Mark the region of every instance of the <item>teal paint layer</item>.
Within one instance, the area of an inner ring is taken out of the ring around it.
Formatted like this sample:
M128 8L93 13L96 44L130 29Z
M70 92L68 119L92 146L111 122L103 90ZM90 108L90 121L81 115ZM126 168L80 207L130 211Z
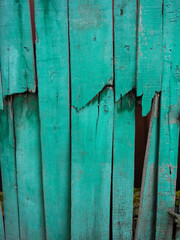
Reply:
M44 215L42 183L41 153L40 146L40 136L39 121L38 100L37 95L32 94L15 96L13 105L14 113L15 130L16 146L16 153L17 175L18 197L19 212L20 232L20 240L29 240L33 239L44 240L45 238Z
M157 90L157 92L161 91L161 86L162 64L162 0L139 0L138 29L138 44L137 67L137 96L143 95L142 100L142 115L145 116L150 111L151 107L152 100Z
M35 81L34 64L33 49L31 28L29 4L28 0L2 0L0 3L0 61L2 81L3 96L10 95L16 93L21 93L27 91L35 91Z
M176 179L177 167L178 151L179 129L179 120L180 98L180 80L179 82L180 74L180 37L179 33L180 31L180 21L176 20L180 18L180 2L177 0L165 0L164 3L163 35L164 37L163 41L164 51L164 71L162 81L161 111L160 120L160 143L159 155L158 178L157 212L156 227L156 239L172 239L173 222L173 218L168 212L168 210L174 211L175 203Z
M19 240L19 219L18 212L17 189L16 169L15 150L15 145L14 132L13 119L12 98L11 98L4 102L4 110L0 112L0 152L1 172L2 178L3 196L4 212L4 216L5 230L6 240Z
M107 88L84 108L79 111L72 107L72 156L71 160L72 164L72 170L71 174L72 184L72 191L71 196L72 200L71 215L71 239L109 239L110 219L110 199L111 177L112 151L113 116L114 108L114 97L112 88Z
M70 196L71 196L70 189L70 133L69 98L69 69L68 46L68 39L67 0L37 0L35 3L35 17L37 41L36 46L37 71L38 77L38 90L40 115L41 133L41 145L42 153L43 175L44 197L45 208L46 230L46 236L47 240L64 239L62 240L70 239L70 211L71 207Z
M150 240L155 239L155 229L156 221L155 223L156 215L156 206L157 184L157 173L159 145L159 101L160 96L156 93L154 100L153 98L153 103L151 113L151 117L149 127L148 137L147 141L145 157L144 161L142 181L141 187L141 191L139 211L138 219L137 223L135 236L135 240Z
M93 1L85 0L69 0L69 13L70 35L70 45L71 67L72 97L72 105L79 110L95 97L107 84L112 85L113 79L113 42L112 19L112 0L91 0Z
M114 125L114 133L113 156L113 205L112 209L113 229L113 239L132 239L133 210L133 204L134 182L134 160L135 138L135 98L134 94L127 94L115 104Z
M115 57L114 61L115 65L115 100L117 101L136 86L135 80L136 72L136 38L137 16L137 2L133 0L128 1L120 0L115 0L114 3L114 47Z

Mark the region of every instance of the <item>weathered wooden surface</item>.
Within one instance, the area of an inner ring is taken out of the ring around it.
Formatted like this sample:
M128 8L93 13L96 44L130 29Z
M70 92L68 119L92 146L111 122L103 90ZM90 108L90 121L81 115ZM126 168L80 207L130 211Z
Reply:
M178 0L141 0L137 1L111 0L76 0L35 0L36 54L38 85L38 93L15 95L13 108L10 96L5 103L5 109L0 114L0 157L3 181L5 228L6 239L45 239L49 240L70 239L132 239L134 169L135 95L142 96L142 112L143 116L150 112L153 96L157 94L153 106L144 166L139 217L135 239L172 239L173 219L168 213L168 209L174 210L178 147L180 92L180 72L179 68L180 56L180 4ZM3 98L8 95L30 91L35 91L34 61L28 0L1 0L0 5L0 109L3 109ZM0 218L0 238L4 239L3 219ZM158 114L158 94L161 90L160 124ZM157 197L157 218L155 224L155 201ZM158 168L155 166L159 149ZM156 183L158 179L158 189L156 194ZM156 169L159 173L156 180ZM131 90L136 87L137 92Z
M138 44L137 67L137 96L143 95L142 100L142 113L144 117L150 110L153 97L154 97L155 91L160 91L161 89L162 60L162 0L139 0L138 16Z
M28 0L2 0L0 3L0 66L2 78L1 82L2 86L3 96L12 94L17 93L21 93L27 91L35 91L35 83L34 62L31 27L30 20L29 4Z
M134 93L126 95L115 104L114 125L114 132L113 155L113 198L112 215L113 239L131 239L132 237L133 204L134 182L134 168L135 130L135 97Z
M157 174L159 143L159 99L160 97L157 93L154 98L152 107L151 116L149 127L148 137L146 150L144 162L141 188L141 192L138 221L136 228L135 239L138 240L145 240L143 239L150 240L155 239L155 228L156 224L155 220L156 216L156 205L157 183Z
M107 85L111 85L113 81L113 42L112 19L112 0L91 0L93 1L85 0L69 0L69 13L70 35L70 46L71 68L71 88L73 89L72 94L72 105L79 109L86 105L90 101Z
M0 155L1 169L2 179L3 193L4 213L5 231L6 239L9 240L19 239L19 219L18 212L17 189L16 166L15 149L14 128L14 124L12 104L12 96L8 100L4 102L4 110L0 112Z
M162 83L161 109L160 122L160 143L159 154L158 177L157 211L156 230L156 239L172 239L173 221L172 216L168 213L168 209L174 210L175 204L176 179L178 151L179 129L179 116L180 94L180 80L179 82L180 74L179 67L180 59L180 37L179 33L180 29L180 20L179 22L180 14L180 2L177 0L165 0L164 3L163 34L164 38L163 43L164 51L163 55L164 61L164 65Z
M123 96L135 87L136 83L135 81L136 69L136 36L137 20L136 22L137 16L137 5L136 1L132 0L128 1L119 0L115 0L114 3L114 50L115 54L114 58L115 68L115 101L119 100L121 96Z
M42 175L41 161L40 138L40 132L38 104L38 100L37 95L32 94L24 95L20 95L15 97L13 105L14 113L14 125L15 129L16 149L17 180L18 192L19 219L20 229L20 240L29 240L33 239L44 240L45 238L45 226L44 217L43 198Z
M109 239L110 217L110 199L111 177L112 153L113 118L114 108L114 97L112 88L107 88L84 108L79 111L72 107L72 155L71 159L72 165L71 171L72 171L72 196L71 203L72 201L71 216L71 239Z
M39 104L41 131L41 143L42 155L43 173L44 200L45 206L46 230L46 236L47 240L66 239L70 239L70 175L70 149L69 96L69 69L68 46L67 0L37 0L35 3L35 13L36 33L37 37L36 48L37 70L38 78Z

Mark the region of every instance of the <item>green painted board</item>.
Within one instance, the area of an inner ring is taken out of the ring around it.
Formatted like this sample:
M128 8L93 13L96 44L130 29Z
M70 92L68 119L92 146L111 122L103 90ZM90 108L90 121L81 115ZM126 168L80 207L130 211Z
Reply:
M71 207L70 196L70 145L69 100L69 69L68 46L68 33L67 10L67 0L35 0L35 17L37 41L36 46L37 71L38 77L38 90L40 114L41 136L42 161L43 167L44 202L45 204L46 236L47 240L66 239L70 239L70 211Z
M2 178L3 196L4 212L5 230L6 240L19 240L19 218L18 213L17 190L17 185L16 170L15 147L13 115L12 102L12 98L9 98L8 101L4 101L4 110L0 112L0 152L1 172Z
M156 227L156 239L172 239L173 222L173 218L168 212L168 210L174 211L175 203L176 179L177 167L178 151L179 129L179 120L180 98L180 53L180 21L177 20L180 18L180 2L177 0L164 0L163 23L164 21L163 31L164 41L163 39L164 53L164 70L162 82L161 110L160 121L160 143L159 155L158 178L157 212Z
M112 215L113 223L112 221L113 231L113 239L131 239L132 237L133 206L134 180L134 160L135 138L135 97L133 93L126 95L122 98L115 104L114 125L114 132L113 155L113 200Z
M21 93L27 91L35 91L35 82L34 63L34 59L31 28L30 19L29 0L1 0L0 3L0 61L2 80L3 96L8 95L15 93Z
M72 165L71 172L72 189L71 196L71 240L80 239L109 239L110 217L111 168L112 160L112 146L113 124L114 100L113 92L112 88L105 88L101 94L100 94L84 108L79 111L72 106L72 117L71 121L72 131L72 138L71 142L72 146L71 161Z
M142 115L145 116L150 111L152 100L155 94L155 91L161 91L161 86L162 64L162 0L139 0L139 5L138 12L139 10L138 19L138 43L137 66L137 96L141 96L143 93L142 104Z
M157 174L159 143L159 101L160 97L157 93L153 100L150 122L146 149L143 170L143 174L142 178L141 191L139 211L137 225L136 224L135 240L150 240L155 239L155 229L156 209L156 205L157 183Z
M70 47L71 67L72 97L72 105L79 110L95 97L106 85L111 85L113 81L113 44L112 11L112 0L91 0L93 1L86 0L69 0L69 15L70 37Z
M0 204L0 240L5 240L4 227L4 225L2 213L2 208Z
M118 101L122 95L123 97L127 93L133 88L135 88L136 82L135 84L136 66L136 37L137 15L137 2L133 0L126 1L122 0L114 0L114 36L115 66L115 100Z
M22 95L15 96L13 104L14 114L15 135L16 141L16 157L17 175L18 197L19 213L20 235L20 240L29 240L34 239L43 240L45 239L44 214L43 198L42 177L41 159L40 138L39 112L38 109L38 100L37 95L33 94L26 94Z

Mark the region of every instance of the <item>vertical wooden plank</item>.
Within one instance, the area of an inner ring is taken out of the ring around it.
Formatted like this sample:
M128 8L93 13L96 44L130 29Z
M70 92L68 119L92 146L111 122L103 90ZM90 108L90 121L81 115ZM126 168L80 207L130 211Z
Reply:
M113 42L112 35L113 37L112 26L112 0L91 0L93 1L85 0L69 0L69 13L70 35L70 45L71 65L72 95L72 105L79 109L86 105L92 99L103 89L103 87L110 84L111 85L113 81Z
M12 98L4 102L4 110L0 112L0 152L1 170L2 178L3 196L4 212L5 230L6 240L10 240L19 239L19 218L18 213L17 190L16 168L15 149L14 131L13 120Z
M143 95L142 102L142 113L144 117L150 110L153 97L154 97L155 91L161 91L161 85L162 63L162 0L139 0L138 36L138 47L137 70L137 96Z
M72 107L72 160L72 187L71 232L71 239L109 239L110 201L111 174L112 154L112 143L113 123L114 101L113 91L112 88L106 88L105 90L84 108L79 111Z
M134 181L134 158L135 136L135 98L134 94L127 94L115 104L114 126L114 130L113 161L113 239L132 239L132 231L133 209L133 203Z
M160 146L159 155L158 178L157 218L156 221L156 239L172 239L173 222L173 218L168 212L168 210L174 211L175 203L176 179L177 168L178 150L179 128L179 120L180 98L180 80L179 82L180 74L180 38L179 34L180 30L180 20L179 22L180 14L180 2L177 0L165 0L164 3L163 35L164 37L163 41L164 51L164 70L162 82L161 112L160 119Z
M156 205L157 183L157 171L158 163L159 141L159 95L156 93L153 103L149 128L145 157L143 169L143 174L142 178L141 191L140 202L138 219L136 228L135 239L148 240L155 239L155 229L156 209Z
M37 41L36 44L37 69L38 77L39 104L40 112L41 138L43 173L44 197L45 207L46 231L46 236L47 240L66 239L70 239L70 212L71 206L70 199L71 195L70 190L70 149L69 96L69 70L68 47L68 39L67 0L37 0L35 3L35 16Z
M21 240L36 239L43 240L45 239L44 214L42 184L41 154L40 145L39 119L38 102L37 95L32 94L19 95L15 97L13 105L14 111L15 132L16 142L16 154L17 174L18 196L19 212L20 232L20 236Z
M133 0L128 1L118 0L114 0L114 40L115 62L115 100L117 101L128 92L133 88L135 88L135 84L136 62L136 37L137 15L137 2Z
M8 95L15 93L19 93L24 92L28 90L33 92L35 89L35 85L34 62L33 52L32 37L30 19L30 14L28 0L1 0L0 3L0 53L1 69L3 88L3 96Z
M136 40L137 6L137 1L131 1L114 0L114 45L115 61L114 59L115 67L115 99L117 102L115 103L114 126L113 164L113 198L112 215L113 239L131 239L132 237L133 204L134 180L134 155L135 133L135 98L134 93L127 93L135 87L136 61Z

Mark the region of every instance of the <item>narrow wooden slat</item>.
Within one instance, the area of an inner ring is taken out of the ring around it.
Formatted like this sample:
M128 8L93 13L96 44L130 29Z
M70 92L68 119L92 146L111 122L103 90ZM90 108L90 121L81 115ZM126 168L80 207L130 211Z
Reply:
M85 0L69 0L69 12L70 34L70 45L71 65L72 95L72 105L79 109L84 106L97 95L100 90L102 90L105 85L109 84L111 85L113 81L113 42L112 38L113 34L112 27L112 0L91 0L93 1Z
M164 0L164 8L163 31L164 41L163 39L164 53L164 70L162 82L161 112L160 119L160 144L159 155L158 178L157 218L156 223L156 239L172 239L173 222L173 218L168 212L168 210L174 211L175 203L176 179L177 168L178 150L179 128L179 120L180 98L180 64L180 34L179 36L180 28L180 21L178 20L180 17L180 2L177 0Z
M133 0L127 1L119 0L114 0L114 38L115 62L115 100L117 101L128 92L133 88L135 88L135 84L136 62L136 43L137 11L137 2Z
M2 178L3 196L4 212L5 230L6 240L10 240L19 239L19 218L18 213L17 190L16 168L15 151L15 147L14 132L13 119L12 98L4 102L4 110L0 112L0 152L1 170Z
M113 218L113 239L131 239L132 235L133 206L134 179L134 158L135 136L135 95L131 94L126 95L120 100L115 104L114 127L114 133L113 156Z
M31 91L35 91L35 83L34 64L33 49L31 32L30 15L28 0L1 0L0 3L0 53L1 69L3 88L3 96L12 94L17 93L25 92L27 89Z
M45 240L44 215L42 183L41 155L40 146L40 138L39 119L38 102L37 95L32 94L24 95L20 95L15 97L13 105L14 111L15 132L16 142L16 153L17 175L18 197L19 212L20 232L20 240L30 240L32 239Z
M72 164L72 197L71 220L71 239L109 239L110 203L111 172L112 156L112 144L113 122L114 101L113 90L110 88L106 88L105 90L84 108L79 111L72 107L72 156L71 160Z
M162 0L139 0L138 36L138 47L137 70L137 96L141 96L143 93L142 104L142 113L144 117L150 110L152 100L156 91L160 91L161 89L162 60Z
M113 188L112 225L113 239L131 239L132 235L133 205L134 179L134 152L135 130L135 98L134 93L126 94L135 87L136 61L136 40L137 6L136 1L131 1L114 0L114 47L115 57L114 61L115 65L115 101L119 101L115 103L114 126L113 164Z
M156 93L153 103L149 128L146 150L144 163L142 180L141 189L140 204L139 211L138 220L136 228L135 239L138 240L145 240L143 239L150 240L155 239L155 229L156 209L156 205L157 183L157 174L159 143L159 95Z
M69 100L69 70L68 47L68 39L67 0L37 0L35 3L35 17L37 41L36 44L37 69L38 77L39 104L40 112L41 136L42 159L43 169L44 200L45 204L46 232L47 240L66 239L70 239L70 211L71 207L70 198L70 153Z

